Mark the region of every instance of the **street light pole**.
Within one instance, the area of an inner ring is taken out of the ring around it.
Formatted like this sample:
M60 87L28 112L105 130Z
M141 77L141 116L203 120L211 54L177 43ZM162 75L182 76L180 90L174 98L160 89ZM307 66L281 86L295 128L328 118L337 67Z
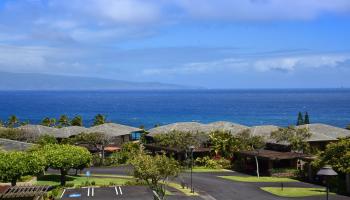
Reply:
M339 175L332 169L333 168L329 166L325 166L317 172L317 175L322 176L324 176L326 180L326 199L328 200L329 198L329 179L332 175L333 176Z
M189 148L191 153L191 175L190 173L191 177L191 193L194 193L193 184L193 151L195 147L194 146L190 146Z

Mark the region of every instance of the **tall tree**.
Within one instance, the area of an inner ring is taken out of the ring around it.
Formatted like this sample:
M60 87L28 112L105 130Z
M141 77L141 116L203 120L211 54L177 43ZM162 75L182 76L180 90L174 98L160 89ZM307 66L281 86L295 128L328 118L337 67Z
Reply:
M17 180L21 178L21 176L30 175L36 175L42 172L43 172L45 164L45 160L40 154L23 152L1 152L0 150L0 180L4 182L11 182L11 185L15 187Z
M297 125L296 123L297 126L305 124L304 123L304 121L303 116L301 112L299 112L298 114Z
M348 139L342 139L337 142L332 143L328 144L325 151L321 154L320 159L316 161L316 162L318 166L316 167L321 167L326 164L330 165L337 171L346 174L346 188L348 193L350 193L350 138L346 138Z
M89 151L85 148L76 146L68 145L51 144L46 146L42 147L41 151L45 156L47 164L47 167L50 167L54 169L60 170L61 176L61 185L64 186L66 182L66 175L70 169L77 169L89 166L90 162L91 164L92 157Z
M11 115L8 120L7 125L9 128L12 128L16 126L17 124L18 126L19 120L16 115Z
M41 125L46 126L48 126L49 127L51 123L51 121L49 117L45 117L41 122Z
M140 154L134 157L130 162L133 167L134 171L134 177L139 179L145 181L150 188L157 193L160 199L164 199L165 195L165 187L160 183L161 181L165 183L167 179L172 177L176 177L180 171L179 163L175 160L164 155L157 155L153 157L149 155Z
M74 126L83 126L83 121L81 116L75 116L71 121L71 125Z
M286 142L290 144L292 151L304 153L308 153L310 149L310 145L307 141L311 136L311 134L307 128L295 128L294 126L290 126L286 128L280 128L276 131L272 132L270 136L273 139L277 142Z
M304 118L304 124L310 124L310 121L308 112L306 112Z
M53 127L57 126L56 125L56 121L57 122L56 118L50 118L50 125L48 126Z
M65 127L70 126L70 122L68 116L66 115L61 115L59 118L58 122L61 127Z
M105 116L101 114L97 114L94 118L93 126L101 125L105 123L106 123L106 117Z
M101 145L102 155L102 164L104 164L105 152L105 146L109 144L111 140L111 137L107 136L106 134L97 132L92 132L94 133L81 133L72 138L71 139L71 143L76 144L88 144L93 145L97 150Z
M347 125L346 129L350 130L350 124L348 125Z
M240 147L240 145L238 141L230 132L224 131L215 131L209 134L209 142L211 145L211 149L215 152L216 156L221 156L227 158L231 158L233 155L233 153L239 151Z

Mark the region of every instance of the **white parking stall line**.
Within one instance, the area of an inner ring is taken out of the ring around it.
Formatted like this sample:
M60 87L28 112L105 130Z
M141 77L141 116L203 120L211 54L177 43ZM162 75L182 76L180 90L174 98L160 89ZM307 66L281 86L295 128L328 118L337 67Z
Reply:
M89 197L90 195L90 188L89 187L87 188L88 190L87 196Z
M121 196L123 193L121 187L119 185L119 189Z
M92 192L91 190L91 195L93 198L94 194L94 188L91 188Z
M60 197L61 200L63 196L66 190L67 189L64 189Z
M118 192L118 191L117 187L114 187L117 197L119 195Z

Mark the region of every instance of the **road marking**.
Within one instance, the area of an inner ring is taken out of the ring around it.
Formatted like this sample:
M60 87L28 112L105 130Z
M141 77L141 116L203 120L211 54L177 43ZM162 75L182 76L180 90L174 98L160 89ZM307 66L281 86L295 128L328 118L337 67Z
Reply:
M117 197L119 195L118 192L118 191L117 187L114 187Z
M89 197L90 195L90 188L89 187L87 188L88 190L87 196Z
M60 197L61 200L63 196L66 190L67 189L64 189Z
M123 194L122 191L121 187L119 185L120 194L122 195Z
M92 191L90 192L92 193L91 196L94 196L94 188L91 188Z

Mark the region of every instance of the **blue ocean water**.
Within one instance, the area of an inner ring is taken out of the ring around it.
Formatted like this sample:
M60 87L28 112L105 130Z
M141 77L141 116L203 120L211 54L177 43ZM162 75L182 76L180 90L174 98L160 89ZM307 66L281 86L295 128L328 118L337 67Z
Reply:
M318 122L343 127L350 123L350 89L315 89L313 90L202 90L180 91L61 91L22 91L0 92L0 119L6 120L9 115L15 114L22 120L28 120L32 123L38 123L45 117L59 117L62 113L72 117L79 114L83 117L85 125L90 125L94 116L99 113L107 115L107 119L114 122L134 126L145 125L148 129L156 124L165 124L182 121L194 121L207 123L221 120L230 121L246 125L256 125L271 124L283 126L295 124L298 111L308 111L312 122Z

